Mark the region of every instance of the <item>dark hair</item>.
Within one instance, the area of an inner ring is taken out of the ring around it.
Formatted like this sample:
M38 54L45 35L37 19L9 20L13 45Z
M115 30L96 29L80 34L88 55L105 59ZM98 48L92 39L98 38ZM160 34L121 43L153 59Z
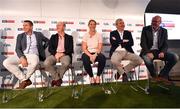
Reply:
M24 20L25 23L29 23L32 27L33 26L33 22L29 20Z
M88 25L92 22L94 22L96 24L98 23L94 20L92 18L90 21L89 19Z

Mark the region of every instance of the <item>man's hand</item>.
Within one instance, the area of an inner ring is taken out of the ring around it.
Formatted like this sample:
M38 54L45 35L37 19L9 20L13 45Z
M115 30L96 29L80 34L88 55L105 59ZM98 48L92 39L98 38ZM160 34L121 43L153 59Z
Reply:
M147 53L147 56L149 59L153 59L154 57L153 53Z
M27 58L26 60L23 56L21 59L20 57L20 63L22 66L23 67L27 67L28 65L28 63Z
M159 52L159 56L158 54L159 58L162 58L160 59L164 58L164 53L162 51L160 54Z
M60 58L65 55L64 54L64 53L57 52L55 55L55 57L57 61L58 63L60 59Z

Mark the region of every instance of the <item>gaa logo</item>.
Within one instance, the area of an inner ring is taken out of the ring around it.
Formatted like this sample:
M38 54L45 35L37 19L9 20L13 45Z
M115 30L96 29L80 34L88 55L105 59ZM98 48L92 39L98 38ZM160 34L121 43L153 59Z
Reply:
M12 45L10 44L4 44L1 46L6 47L10 47Z
M79 22L80 25L85 25L85 22Z
M19 28L16 30L20 31L23 31L23 28Z
M127 24L127 26L132 26L132 24Z
M57 24L57 21L51 21L51 24Z
M42 28L37 28L34 30L38 31L42 31Z
M11 31L13 29L9 28L4 28L5 31Z
M65 29L65 31L71 31L71 29Z
M103 23L103 25L108 26L110 24L108 23Z
M56 31L56 28L49 28L49 31Z

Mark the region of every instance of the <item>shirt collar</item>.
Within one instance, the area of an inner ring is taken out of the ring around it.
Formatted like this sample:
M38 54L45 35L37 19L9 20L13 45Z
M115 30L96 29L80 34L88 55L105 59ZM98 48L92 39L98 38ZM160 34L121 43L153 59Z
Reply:
M34 31L33 30L31 35L27 35L29 34L25 33L26 36L30 36L34 35Z
M160 30L160 26L156 31L152 26L152 31L154 32L158 32Z

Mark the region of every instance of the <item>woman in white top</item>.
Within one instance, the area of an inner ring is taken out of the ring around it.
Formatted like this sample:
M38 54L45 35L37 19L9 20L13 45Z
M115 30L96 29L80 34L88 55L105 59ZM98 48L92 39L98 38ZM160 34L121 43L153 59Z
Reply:
M100 76L102 73L106 63L106 58L101 52L103 44L102 40L102 36L98 33L96 31L96 21L94 20L90 20L88 24L89 30L90 31L83 36L82 44L82 48L83 52L82 57L83 64L86 71L88 73L90 77L90 81L91 85L100 84ZM93 63L97 61L98 63L98 70L96 78L95 79L92 71L91 63Z

